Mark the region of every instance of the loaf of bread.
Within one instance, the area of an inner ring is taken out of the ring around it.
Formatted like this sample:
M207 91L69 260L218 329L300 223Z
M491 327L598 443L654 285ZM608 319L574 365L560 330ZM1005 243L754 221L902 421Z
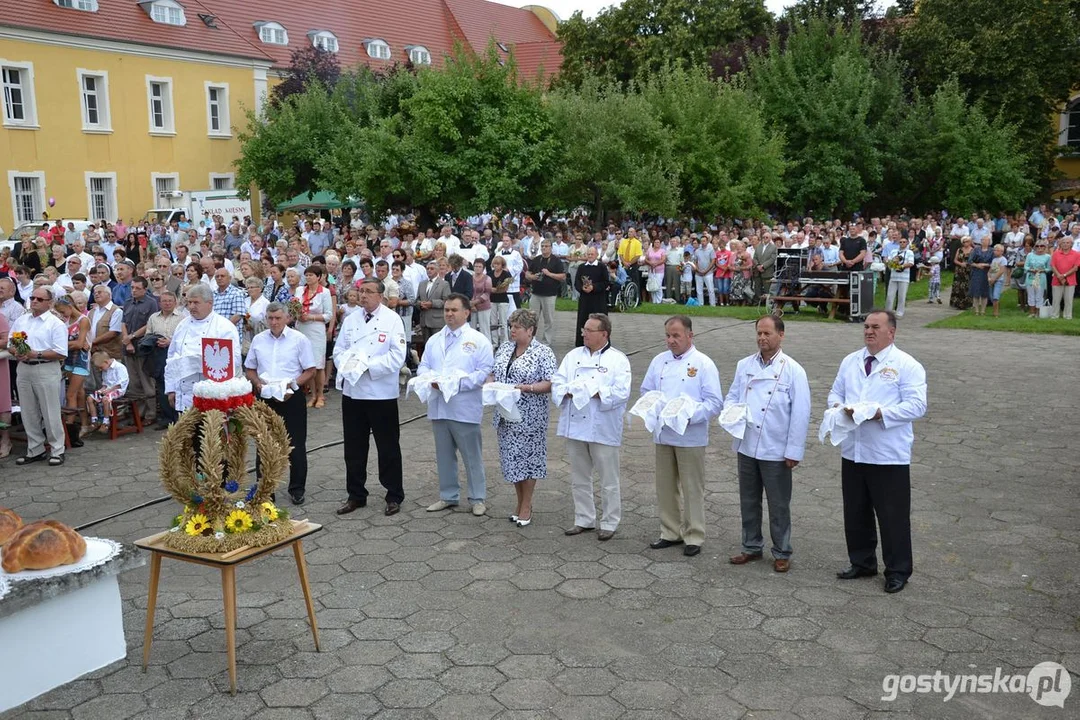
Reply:
M12 510L5 508L0 508L0 546L3 546L15 533L19 529L24 525L19 515Z
M52 520L44 520L25 525L3 546L1 566L5 572L12 573L28 570L43 570L78 562L86 554L86 543L83 537L62 523Z

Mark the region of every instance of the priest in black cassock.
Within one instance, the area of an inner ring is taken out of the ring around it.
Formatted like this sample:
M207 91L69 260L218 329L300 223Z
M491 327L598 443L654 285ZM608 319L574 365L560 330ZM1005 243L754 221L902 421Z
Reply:
M609 271L603 262L598 261L598 251L593 246L586 250L586 262L580 266L575 279L575 288L579 294L577 320L575 332L575 347L583 346L582 328L592 313L608 313L607 300L610 281Z

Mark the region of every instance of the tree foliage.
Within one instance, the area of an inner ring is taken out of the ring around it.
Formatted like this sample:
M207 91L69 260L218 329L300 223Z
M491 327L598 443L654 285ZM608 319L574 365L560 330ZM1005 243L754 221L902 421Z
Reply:
M558 82L572 86L578 85L589 75L624 83L655 73L668 64L705 65L716 51L738 40L765 33L771 27L773 19L762 0L627 0L620 5L609 7L588 21L578 12L559 26L559 36L563 44L563 63Z
M333 88L341 75L337 54L306 44L301 47L293 50L290 56L290 65L282 82L273 88L271 96L271 103L276 105L289 96L303 92L317 83L327 88Z
M1029 172L1043 183L1049 180L1056 146L1054 117L1080 75L1080 36L1074 31L1080 20L1080 5L1070 0L919 0L916 10L905 22L900 33L902 54L917 90L928 96L953 76L971 99L1017 127L1016 138L1026 158Z
M776 130L783 133L786 141L788 205L797 211L818 213L853 212L871 200L884 175L889 159L886 140L897 119L903 101L900 71L892 58L878 54L864 43L858 26L845 27L840 23L812 20L807 24L793 27L785 46L775 36L766 51L750 58L747 76L749 88L763 103L765 116Z

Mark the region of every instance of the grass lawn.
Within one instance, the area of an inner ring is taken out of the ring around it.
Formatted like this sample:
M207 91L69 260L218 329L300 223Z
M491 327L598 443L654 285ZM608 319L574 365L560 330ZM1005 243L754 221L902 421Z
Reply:
M644 314L668 316L678 314L682 314L692 317L721 317L745 320L754 320L767 313L764 307L743 306L735 307L689 306L674 304L664 304L642 303L639 307L628 313L613 312L613 314ZM792 313L789 306L784 315L784 321L847 322L841 319L832 320L813 309L804 309L799 313ZM556 302L556 309L562 311L577 311L577 301L560 298Z
M910 284L907 297L907 302L918 301L920 300L925 301L929 295L929 279L925 277L920 282ZM875 307L884 307L886 298L887 285L879 278L875 293ZM953 278L953 271L942 271L941 286L944 289L952 285Z
M1073 320L1028 318L1026 310L1017 307L1016 291L1010 289L1005 292L1001 300L1001 318L992 317L992 307L987 310L989 314L985 316L975 316L970 309L932 323L927 327L936 328L987 330L1025 333L1071 335L1080 336L1080 299L1074 301Z

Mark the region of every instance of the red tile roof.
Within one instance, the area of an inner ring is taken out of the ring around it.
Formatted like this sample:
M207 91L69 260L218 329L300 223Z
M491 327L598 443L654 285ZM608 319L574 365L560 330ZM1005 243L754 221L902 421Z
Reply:
M257 37L249 33L237 32L219 20L216 28L208 27L198 15L216 15L202 0L178 0L185 10L186 26L177 26L155 23L136 0L98 0L98 10L94 13L59 7L51 0L2 0L0 4L0 26L43 31L54 35L59 34L136 44L139 38L148 39L143 44L182 50L197 51L204 49L212 53L259 59L266 61L272 59L261 47Z
M338 39L340 66L349 67L362 63L379 69L408 59L408 46L425 46L436 65L453 50L454 40L463 41L469 48L482 53L491 37L508 49L513 47L522 76L533 80L542 66L548 76L558 70L560 43L534 12L483 0L237 0L181 0L187 18L187 26L155 24L135 0L99 0L99 11L92 13L60 8L51 0L0 0L0 25L129 42L149 37L154 45L193 50L204 48L217 53L272 60L274 67L287 68L292 50L310 45L309 31L330 30ZM289 32L287 47L260 42L256 22L277 22ZM392 54L390 61L368 57L365 40L382 39L390 45ZM210 29L199 19L199 14L215 15L217 29Z

